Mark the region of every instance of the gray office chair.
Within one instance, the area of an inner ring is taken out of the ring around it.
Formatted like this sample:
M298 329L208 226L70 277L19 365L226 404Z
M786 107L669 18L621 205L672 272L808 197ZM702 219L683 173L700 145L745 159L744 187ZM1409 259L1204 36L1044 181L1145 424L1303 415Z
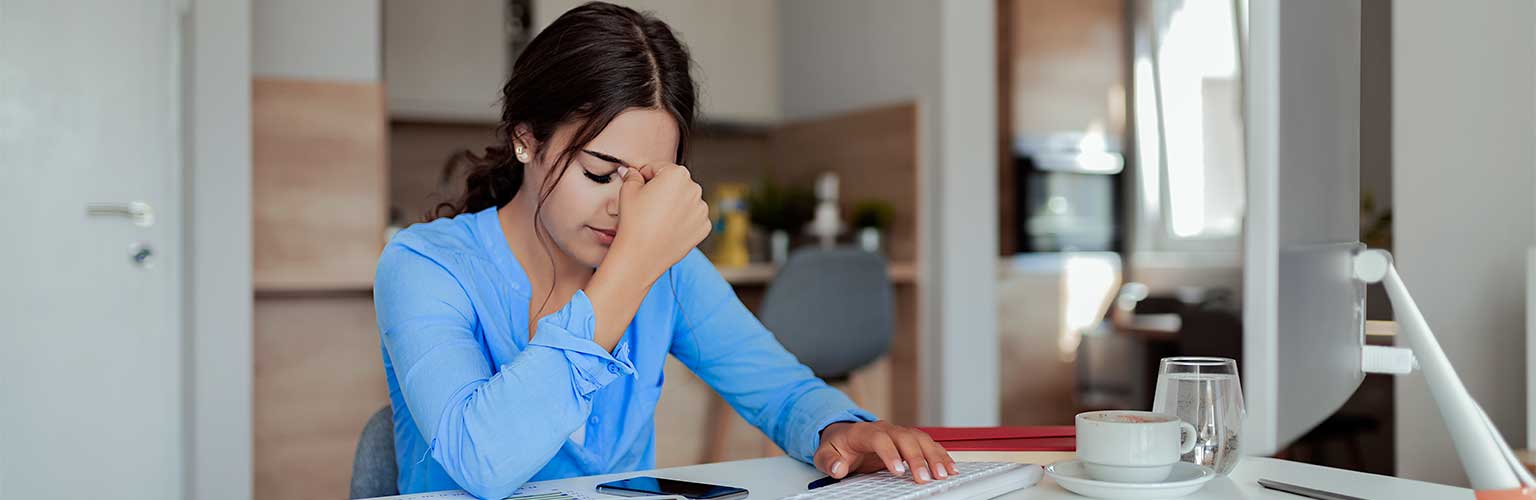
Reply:
M398 472L395 456L393 425L392 415L390 406L386 405L370 417L362 430L356 450L350 487L350 499L398 495L397 478Z
M852 248L806 249L793 253L765 292L759 319L777 338L782 345L818 376L830 382L843 382L855 371L874 361L888 351L893 333L893 293L885 259L880 255Z
M894 314L893 293L885 259L877 254L849 248L800 250L791 255L767 289L757 316L784 347L818 376L832 384L846 383L853 372L873 362L888 351L893 333ZM706 443L703 449L705 463L725 459L730 419L728 406L718 397L711 397L708 409Z

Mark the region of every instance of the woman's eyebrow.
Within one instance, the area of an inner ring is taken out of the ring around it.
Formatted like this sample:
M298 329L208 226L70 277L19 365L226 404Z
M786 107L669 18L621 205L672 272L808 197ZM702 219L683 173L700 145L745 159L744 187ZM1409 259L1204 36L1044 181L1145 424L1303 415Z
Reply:
M587 149L582 149L585 153L601 160L617 164L629 168L634 168L621 159L604 153Z

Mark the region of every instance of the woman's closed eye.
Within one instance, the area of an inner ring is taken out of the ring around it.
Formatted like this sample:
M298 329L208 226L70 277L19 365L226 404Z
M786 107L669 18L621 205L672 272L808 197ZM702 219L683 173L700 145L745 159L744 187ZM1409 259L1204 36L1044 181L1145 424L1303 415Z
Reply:
M617 172L611 172L607 174L599 175L583 169L583 172L586 177L595 182L601 184L605 184L611 182L615 176Z
M588 178L597 183L601 184L605 184L612 181L617 176L619 167L626 165L624 161L611 155L587 149L581 151L590 157L607 164L603 166L612 166L611 170L604 174L597 174L583 166L583 172Z

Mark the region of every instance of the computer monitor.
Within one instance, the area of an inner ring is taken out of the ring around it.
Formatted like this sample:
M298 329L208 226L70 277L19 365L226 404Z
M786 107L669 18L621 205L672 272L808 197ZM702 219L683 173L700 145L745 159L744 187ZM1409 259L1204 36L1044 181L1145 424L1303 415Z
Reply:
M1248 0L1245 95L1248 162L1248 204L1244 246L1244 366L1241 373L1249 417L1242 435L1246 454L1273 455L1335 412L1354 392L1367 372L1404 374L1416 371L1423 377L1478 498L1536 498L1536 479L1523 465L1481 406L1469 395L1385 250L1366 250L1359 244L1360 4L1357 0ZM1392 302L1400 347L1364 346L1365 282L1380 282Z
M1352 257L1359 249L1359 148L1360 2L1252 0L1249 4L1245 81L1248 193L1244 241L1244 349L1241 376L1248 415L1243 433L1244 454L1269 456L1293 442L1341 407L1362 381L1361 353L1364 345L1364 285L1352 276Z

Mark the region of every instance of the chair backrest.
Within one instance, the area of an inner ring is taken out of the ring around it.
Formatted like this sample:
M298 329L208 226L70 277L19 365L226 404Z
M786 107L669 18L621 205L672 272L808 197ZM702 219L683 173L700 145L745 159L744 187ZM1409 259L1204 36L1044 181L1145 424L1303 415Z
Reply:
M398 472L395 455L393 424L392 415L390 406L386 405L370 417L362 430L356 450L350 487L350 498L354 499L398 495L397 479Z
M893 293L885 259L881 255L852 248L803 249L792 254L766 291L759 318L786 348L820 377L834 379L846 378L851 372L868 364L887 352L893 332Z

